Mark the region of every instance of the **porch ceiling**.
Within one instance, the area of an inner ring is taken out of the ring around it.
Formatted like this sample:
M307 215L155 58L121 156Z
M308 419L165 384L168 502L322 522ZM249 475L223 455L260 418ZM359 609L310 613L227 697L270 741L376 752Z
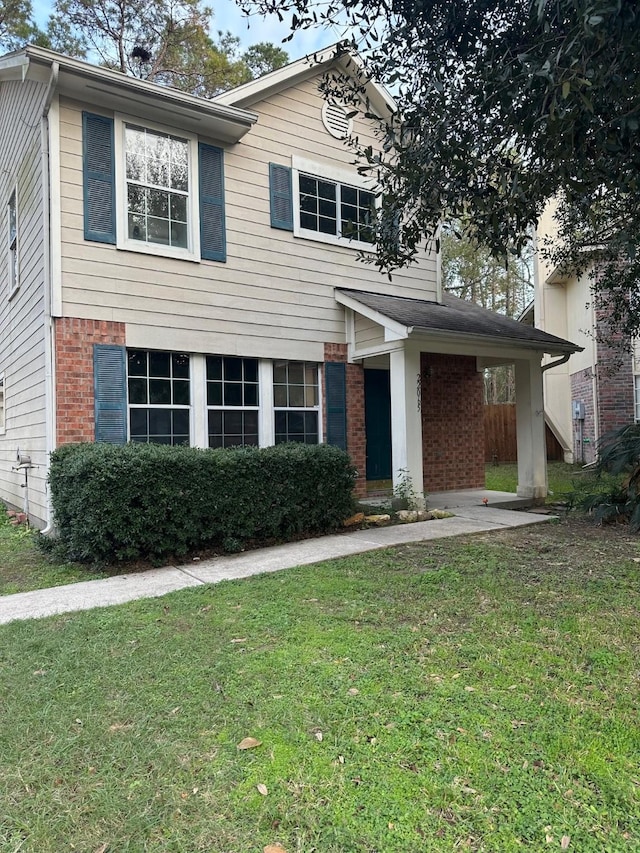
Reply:
M383 327L391 322L406 329L405 337L427 333L450 338L471 339L506 345L518 348L533 349L552 355L563 355L581 351L582 348L570 342L469 302L445 293L442 304L432 301L386 295L350 289L337 288L336 300L357 310L361 305L368 317L372 317L372 312L380 317L378 321Z

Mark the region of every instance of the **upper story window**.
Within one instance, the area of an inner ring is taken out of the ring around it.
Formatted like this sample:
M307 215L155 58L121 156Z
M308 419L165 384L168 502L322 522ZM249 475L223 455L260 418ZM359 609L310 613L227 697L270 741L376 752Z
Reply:
M134 125L125 124L125 169L127 200L127 239L185 249L189 249L189 144L188 140Z
M117 246L121 248L194 260L199 257L198 200L194 188L197 184L197 141L191 137L173 134L166 129L155 126L141 125L121 118L116 120L116 194L118 198L117 223Z
M294 157L292 173L293 213L293 229L295 236L371 251L374 247L376 212L379 200L371 183L343 169L334 167L330 164L313 163L302 158Z
M83 128L83 187L85 240L117 245L121 249L194 261L200 260L226 261L224 179L224 151L220 148L197 140L193 135L125 117L113 117L84 112L82 116Z
M9 296L16 290L19 285L18 270L18 242L17 211L16 190L14 189L10 196L7 208L8 236L8 264Z
M372 245L375 240L375 231L373 225L375 218L375 194L370 191L304 174L299 174L299 191L300 227L301 231L311 231L349 239L351 241L362 242Z

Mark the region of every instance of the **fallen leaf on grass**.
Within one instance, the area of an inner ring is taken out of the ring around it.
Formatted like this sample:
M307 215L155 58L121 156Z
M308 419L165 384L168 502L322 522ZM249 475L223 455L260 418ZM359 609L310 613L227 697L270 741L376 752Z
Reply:
M127 730L132 728L132 724L119 722L120 723L115 723L109 726L109 731L114 732L123 730Z
M33 672L34 677L35 676L41 676L46 674L46 670L42 669L40 669Z
M245 638L234 638L230 640L230 643L235 644L243 643L247 641L247 640L246 636Z
M108 849L108 845L107 843L103 843L93 852L96 853L105 853Z
M354 696L359 694L359 690L356 688L352 687L347 691L348 695Z
M242 750L246 750L250 749L255 748L262 745L262 742L253 737L246 737L240 741L237 745L237 749Z
M268 789L266 785L262 783L257 783L256 787L259 793L263 796L267 796L268 794Z
M322 742L323 740L323 734L321 731L317 731L314 735L317 741Z
M561 841L561 845L560 845L562 850L566 850L569 848L570 842L570 836L564 835L563 834Z
M263 853L286 853L286 850L278 844L274 845L268 845L263 848Z

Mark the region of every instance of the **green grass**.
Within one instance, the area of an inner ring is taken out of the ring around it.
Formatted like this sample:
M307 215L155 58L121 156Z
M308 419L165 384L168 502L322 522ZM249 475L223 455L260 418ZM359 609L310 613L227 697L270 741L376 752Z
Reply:
M592 477L590 473L583 470L580 466L559 462L549 462L547 466L547 474L551 500L556 500L562 495L573 490L576 483L580 483ZM485 467L486 489L511 492L516 492L518 479L517 468L517 463L502 463L496 466L489 464Z
M560 849L563 835L579 853L640 850L640 735L637 714L640 604L639 543L620 528L603 530L574 521L466 539L410 546L169 595L164 599L0 627L1 702L0 707L0 850L7 853L183 851L187 853L261 853L265 845L279 842L288 853L422 853L459 850L508 851ZM243 752L235 746L248 735L263 745Z
M9 521L4 508L0 505L0 596L37 589L41 589L93 578L105 576L104 574L91 571L85 566L63 562L51 562L34 545L34 533L23 526L14 527Z

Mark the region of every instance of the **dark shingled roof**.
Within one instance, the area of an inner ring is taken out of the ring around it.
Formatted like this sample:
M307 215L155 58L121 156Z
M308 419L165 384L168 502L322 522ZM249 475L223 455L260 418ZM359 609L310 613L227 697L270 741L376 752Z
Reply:
M469 301L444 293L442 303L411 298L385 295L348 289L337 288L338 292L400 324L418 330L488 338L495 342L508 343L549 353L570 353L580 351L582 348L568 341L479 306Z

